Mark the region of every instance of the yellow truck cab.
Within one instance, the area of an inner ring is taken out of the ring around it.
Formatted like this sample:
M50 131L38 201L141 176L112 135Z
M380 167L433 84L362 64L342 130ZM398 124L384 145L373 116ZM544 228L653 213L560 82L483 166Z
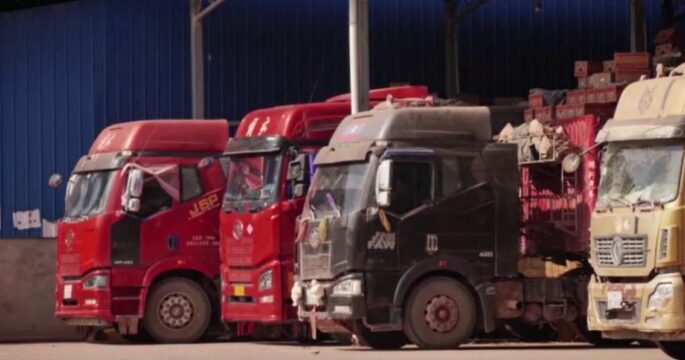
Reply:
M683 238L685 193L683 183L683 156L685 144L685 76L674 76L640 81L629 85L622 94L614 116L597 135L597 142L602 145L601 177L596 206L591 221L591 264L595 273L589 285L588 326L590 330L602 331L603 337L617 339L640 339L656 341L664 352L673 358L685 359L685 288L683 277L685 271Z

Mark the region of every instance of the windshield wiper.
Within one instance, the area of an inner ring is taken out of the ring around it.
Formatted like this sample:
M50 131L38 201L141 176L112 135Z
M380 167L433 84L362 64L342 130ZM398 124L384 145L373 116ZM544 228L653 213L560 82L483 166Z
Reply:
M639 199L631 204L632 207L636 208L640 206L641 205L649 205L649 208L641 208L644 210L652 210L656 208L657 207L662 207L663 205L664 204L657 200L650 200L639 198Z

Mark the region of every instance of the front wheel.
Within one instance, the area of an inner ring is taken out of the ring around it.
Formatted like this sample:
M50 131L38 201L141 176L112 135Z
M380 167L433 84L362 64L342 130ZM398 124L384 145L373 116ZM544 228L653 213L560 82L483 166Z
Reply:
M467 288L456 280L446 277L434 277L422 282L412 290L404 307L404 331L407 337L413 341L416 345L422 348L439 349L448 349L455 348L468 340L474 332L477 315L477 308L473 297Z
M170 278L163 281L153 287L150 295L147 300L144 323L145 329L155 340L161 343L188 343L198 341L207 331L210 323L211 313L211 307L209 299L205 291L196 283L186 278Z
M679 341L663 341L661 342L657 342L658 347L667 355L675 359L681 360L685 360L685 342Z

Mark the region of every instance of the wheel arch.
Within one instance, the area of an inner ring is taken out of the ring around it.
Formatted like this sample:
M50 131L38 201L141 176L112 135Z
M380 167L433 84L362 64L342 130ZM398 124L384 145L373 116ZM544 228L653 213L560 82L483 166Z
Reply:
M217 312L220 311L219 292L218 284L216 282L211 273L200 267L193 266L181 268L175 268L167 266L169 264L158 264L147 272L144 279L144 287L141 292L141 299L138 311L140 319L144 317L146 307L149 293L155 286L165 280L173 278L182 278L190 280L197 284L207 293L212 309L212 319L216 318Z
M404 308L409 295L414 288L427 279L438 276L451 278L465 286L473 298L477 309L477 330L485 332L491 332L495 330L494 318L492 308L492 283L486 280L478 281L475 284L471 279L478 279L477 273L472 265L464 262L446 260L450 266L443 266L439 263L446 259L436 260L431 260L417 264L405 272L398 282L393 299L393 306L402 312Z

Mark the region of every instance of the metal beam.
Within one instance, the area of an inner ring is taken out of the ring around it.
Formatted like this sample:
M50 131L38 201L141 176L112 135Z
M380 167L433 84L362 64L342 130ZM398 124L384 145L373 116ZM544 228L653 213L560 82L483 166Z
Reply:
M446 62L445 75L446 79L446 94L448 98L453 98L461 92L459 64L459 34L460 22L480 7L490 0L445 0L446 26L445 40ZM461 4L465 5L460 9Z
M630 8L630 27L631 51L636 52L645 52L647 47L646 42L646 33L645 10L645 5L644 0L628 0Z
M196 13L195 17L192 19L197 22L200 21L224 2L226 0L216 0L212 2L211 1L209 6L208 6L203 10L197 14Z
M209 14L226 0L218 0L212 1L206 8L202 9L202 0L189 0L190 8L190 40L191 62L191 82L192 104L192 117L195 119L201 119L205 118L204 74L204 59L203 36L203 18Z
M369 63L369 41L368 18L368 0L349 0L349 47L350 67L351 109L353 114L369 109L369 92L370 86Z
M458 0L444 0L445 8L445 53L446 59L445 64L446 92L447 98L454 98L460 91L460 83L458 67L458 37L457 14Z
M202 5L202 0L190 0L190 40L191 62L191 81L192 103L192 117L195 119L201 119L205 118L204 99L204 68L203 29L202 22L198 22L194 20L201 11Z
M490 0L474 0L469 3L467 3L466 7L457 13L457 19L460 20L465 17L469 15L473 12L478 8L488 2Z

